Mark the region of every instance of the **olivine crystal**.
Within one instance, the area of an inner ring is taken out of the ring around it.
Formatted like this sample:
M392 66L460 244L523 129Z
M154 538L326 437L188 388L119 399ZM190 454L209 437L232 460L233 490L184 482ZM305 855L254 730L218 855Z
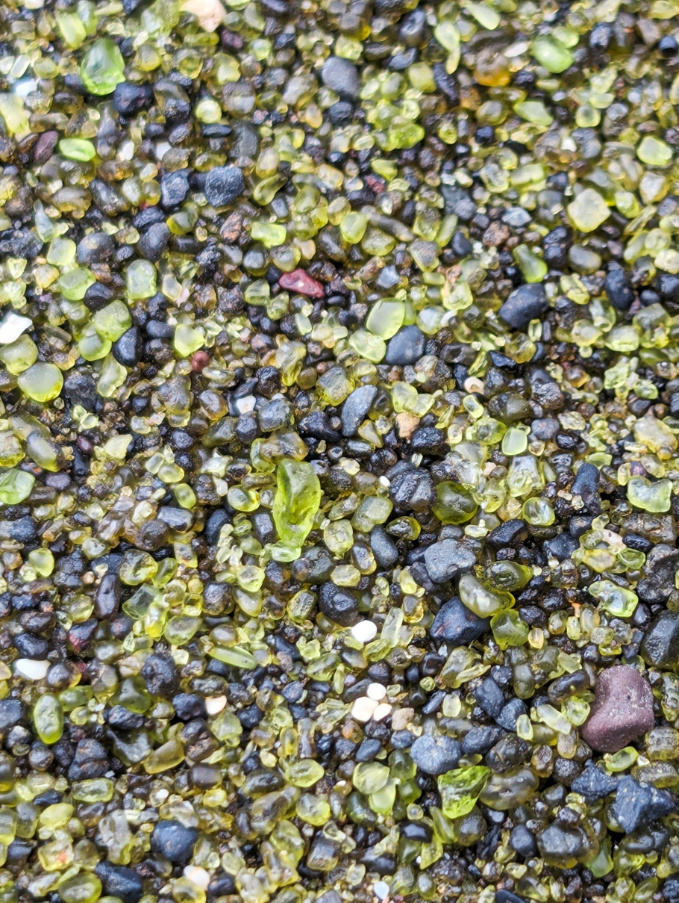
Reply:
M277 489L273 507L273 518L281 542L295 548L300 548L311 530L315 516L319 508L322 494L319 479L309 462L301 462L290 459L284 459L278 464L277 475Z

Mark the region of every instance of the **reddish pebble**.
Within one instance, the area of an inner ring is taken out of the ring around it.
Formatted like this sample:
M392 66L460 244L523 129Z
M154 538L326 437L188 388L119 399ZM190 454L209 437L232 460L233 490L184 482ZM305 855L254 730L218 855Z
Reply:
M613 753L618 751L654 727L653 694L649 684L634 667L627 665L612 667L602 672L598 679L595 691L595 699L589 716L581 731L582 737L589 746L596 751Z
M50 130L41 134L33 148L33 156L36 164L41 165L47 161L51 157L58 140L58 132L54 130Z
M194 372L201 372L210 362L210 356L206 351L198 350L191 355L191 367Z
M280 277L279 282L281 288L314 298L323 298L325 293L322 284L308 275L303 269L297 269L289 273L285 273Z

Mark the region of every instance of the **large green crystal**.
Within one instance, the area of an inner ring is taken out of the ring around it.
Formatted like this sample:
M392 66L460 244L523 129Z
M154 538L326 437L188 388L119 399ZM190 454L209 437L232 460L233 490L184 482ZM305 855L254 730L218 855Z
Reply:
M467 814L472 810L489 777L490 771L486 766L473 766L451 770L437 778L444 814L450 818L458 818Z
M124 71L124 60L118 47L111 38L102 38L94 43L83 59L80 69L80 75L85 87L91 94L100 95L107 95L113 92L117 85L125 80Z
M273 516L280 541L285 544L299 549L311 530L315 516L319 508L322 494L319 480L310 463L296 461L292 459L282 459L278 466L277 473L277 490L273 507Z

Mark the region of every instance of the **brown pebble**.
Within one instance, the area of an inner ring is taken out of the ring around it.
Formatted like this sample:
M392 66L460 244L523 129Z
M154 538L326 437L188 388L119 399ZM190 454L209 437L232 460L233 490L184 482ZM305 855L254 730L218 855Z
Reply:
M210 362L210 357L207 352L200 350L195 352L194 352L191 358L191 367L194 372L201 372Z
M610 667L599 676L595 691L595 699L589 716L581 731L582 737L589 746L596 751L613 753L618 751L654 727L653 695L649 684L634 667L627 665Z
M50 130L41 134L36 143L33 150L33 156L36 164L41 165L45 163L52 155L59 137L58 132L54 130Z

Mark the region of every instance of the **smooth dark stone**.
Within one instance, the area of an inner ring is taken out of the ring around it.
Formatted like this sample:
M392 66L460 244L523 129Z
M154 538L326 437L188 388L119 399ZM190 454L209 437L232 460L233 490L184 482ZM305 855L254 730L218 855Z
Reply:
M193 849L198 838L198 830L193 827L187 827L175 820L166 820L157 823L151 837L151 847L153 851L160 854L173 863L186 865L193 854Z
M332 56L325 61L321 70L321 78L324 85L344 98L354 100L358 98L360 87L360 78L358 68L354 63L342 57Z
M342 433L346 438L356 435L358 428L365 419L376 396L378 390L372 385L365 385L357 388L349 395L343 404L341 413Z
M462 741L462 750L465 755L471 755L484 754L490 750L498 741L502 737L502 732L500 728L489 726L481 726L477 727L473 727L464 737Z
M517 720L520 715L528 713L528 708L524 701L515 697L509 701L503 708L500 713L495 719L496 723L501 727L508 731L515 732Z
M112 237L102 232L92 232L81 239L78 244L77 249L77 260L79 264L87 266L93 263L101 263L108 259L115 250L115 243Z
M502 320L513 329L524 330L532 320L541 318L550 308L543 285L535 283L522 285L515 289L500 308L498 313Z
M477 560L473 552L454 539L446 539L426 548L424 556L424 562L430 579L436 583L445 583L462 571L471 569Z
M102 882L104 890L107 895L120 898L125 903L138 903L143 893L143 887L142 882L138 875L133 869L123 866L114 865L108 862L100 862L95 868L95 872Z
M659 667L670 668L679 664L679 612L665 610L659 614L646 631L640 650L641 656L648 665Z
M133 712L121 705L115 705L106 712L106 719L111 728L115 730L128 731L141 729L145 723L144 715Z
M226 524L230 522L231 518L226 510L221 508L214 511L209 517L206 523L203 534L209 546L214 546L217 544L222 527Z
M383 527L377 526L370 532L370 546L378 566L383 569L391 568L399 561L399 553L396 545Z
M141 333L138 327L134 326L129 329L113 344L112 351L114 358L121 364L126 367L135 367L139 362L143 353L143 342Z
M234 202L245 191L245 183L243 175L240 169L234 166L214 167L207 175L204 192L209 205L218 208L226 206Z
M389 340L385 360L386 364L402 366L415 363L424 355L426 344L426 337L416 325L404 326Z
M93 614L99 619L109 619L115 615L118 611L122 596L122 584L117 574L113 573L107 573L102 577L95 596L94 609Z
M455 597L448 602L444 604L438 612L430 629L430 636L437 640L442 640L454 647L469 644L483 635L489 629L490 619L480 618L464 606L459 597Z
M328 442L335 443L341 439L340 433L331 427L328 415L323 411L314 411L299 421L299 430L301 435Z
M498 890L495 895L495 903L525 903L524 899L513 893L505 890Z
M460 743L445 735L436 736L422 735L416 739L410 748L411 757L419 769L427 774L437 776L456 768L462 753Z
M537 855L537 844L534 836L525 825L518 825L511 830L509 841L510 846L523 858L529 858Z
M634 301L635 296L627 275L623 269L616 269L611 271L607 274L604 285L606 294L612 306L618 310L623 311L628 311Z
M505 699L501 689L492 678L486 678L475 691L475 697L476 703L489 717L496 718L500 713L505 703Z
M170 231L168 226L163 222L151 224L141 235L137 244L137 248L142 257L153 262L157 262L169 245L170 235Z

